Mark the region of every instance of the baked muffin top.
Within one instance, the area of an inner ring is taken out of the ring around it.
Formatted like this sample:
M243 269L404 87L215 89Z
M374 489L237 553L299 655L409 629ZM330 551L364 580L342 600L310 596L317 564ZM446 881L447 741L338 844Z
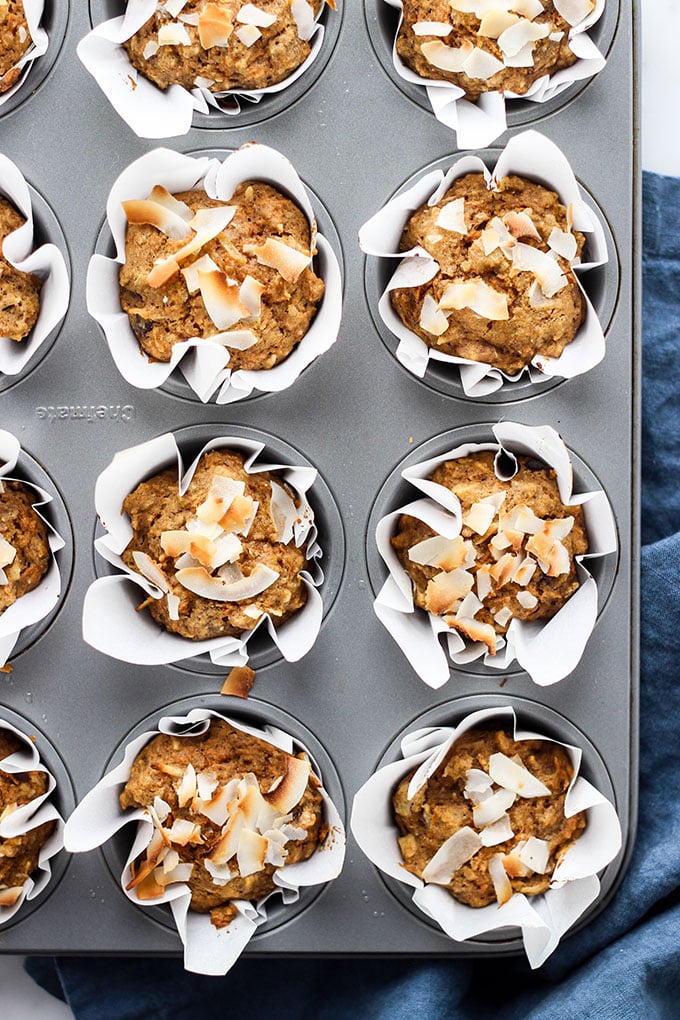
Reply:
M20 597L37 587L48 569L50 553L46 525L33 508L36 497L19 481L0 481L0 615Z
M565 818L564 803L574 769L565 748L548 740L515 740L504 730L472 729L460 737L430 779L409 800L408 788L413 772L400 782L393 796L394 817L402 836L398 839L406 869L426 881L445 886L456 899L470 907L483 907L495 901L505 903L515 891L532 896L546 891L556 865L586 826L585 812Z
M200 736L180 737L161 734L151 740L135 759L129 779L120 796L121 808L140 807L149 809L156 830L146 855L137 860L129 888L136 888L139 899L154 899L162 894L165 881L187 881L192 893L191 905L194 910L211 913L211 921L218 927L228 924L234 914L232 899L255 900L277 889L272 878L278 866L308 859L326 836L320 785L305 756L293 757L261 739L237 729L222 719L212 719L208 731Z
M557 194L538 184L511 174L489 188L482 173L471 173L457 179L437 204L421 206L406 222L399 249L424 248L440 266L432 280L417 287L397 288L391 292L392 305L404 324L429 347L448 355L489 364L512 376L521 371L537 354L557 358L576 335L585 315L585 303L571 266L579 260L586 238L571 227L571 211L562 205Z
M173 468L160 472L139 485L123 502L123 511L128 514L134 534L122 556L125 563L159 585L165 593L161 599L149 598L145 604L156 621L168 630L193 640L240 634L253 628L266 612L279 625L306 603L306 590L300 574L306 563L305 547L296 547L292 527L300 512L293 495L282 478L268 472L246 473L241 455L228 450L214 450L202 455L187 491L179 496L177 471Z
M126 239L126 260L119 274L122 307L143 350L154 360L169 362L174 344L192 338L211 339L229 349L229 368L250 370L269 369L287 357L307 332L325 289L322 280L313 272L310 228L306 217L296 204L272 186L255 180L241 183L228 203L212 199L200 189L171 196L164 188L154 187L148 199L122 203L128 220Z
M0 0L0 95L14 86L21 73L21 69L15 66L31 45L31 40L22 0Z
M36 274L22 272L14 267L3 255L2 248L5 238L24 224L25 220L5 198L0 195L0 337L4 337L17 341L23 341L33 328L37 320L40 308L40 292L43 283Z
M552 618L579 586L574 557L587 552L588 544L581 506L565 506L561 500L554 471L537 459L518 456L518 471L509 481L501 481L494 472L494 451L483 451L439 464L430 479L453 492L460 500L463 524L460 535L450 540L437 535L430 527L414 517L402 516L392 543L401 564L413 582L415 605L443 618L448 626L469 640L483 642L491 655L495 654L497 636L504 634L513 618L529 621Z

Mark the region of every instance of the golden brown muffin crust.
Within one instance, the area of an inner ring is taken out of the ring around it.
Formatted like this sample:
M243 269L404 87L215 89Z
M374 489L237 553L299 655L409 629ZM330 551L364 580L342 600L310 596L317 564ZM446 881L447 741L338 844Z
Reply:
M20 887L37 868L40 850L54 829L55 821L49 821L19 836L10 838L0 838L0 889ZM0 818L6 810L29 803L46 792L48 783L46 774L38 771L11 774L0 769ZM22 743L13 733L0 728L0 762L22 748Z
M2 481L0 485L0 536L17 550L13 562L3 569L9 583L0 585L0 615L21 596L37 587L48 569L50 553L46 526L33 508L35 497L20 482Z
M42 283L39 277L34 274L22 272L9 263L2 253L2 248L5 238L24 224L25 220L4 197L0 197L0 337L6 337L16 341L21 341L26 338L36 323L40 307L39 297Z
M226 450L214 450L202 456L189 487L182 497L178 492L178 477L175 469L168 469L140 484L124 501L123 510L129 515L134 534L123 554L123 561L135 570L134 551L145 552L162 569L168 579L171 592L179 598L178 620L170 619L167 599L150 599L147 604L152 617L166 629L192 640L240 634L255 627L256 619L244 611L254 606L262 613L270 613L277 624L282 623L306 603L306 589L299 575L306 565L305 549L278 541L276 528L269 509L272 481L285 487L283 480L268 472L249 474L244 470L242 456ZM257 562L279 572L279 577L259 595L236 602L220 602L197 596L175 580L174 559L163 551L160 540L163 532L183 529L207 497L215 474L221 474L245 483L245 495L258 502L257 513L247 537L241 536L243 551L236 562L245 574L250 574Z
M526 769L551 791L550 795L527 799L518 797L508 811L514 838L503 843L481 849L454 873L452 881L446 887L457 900L472 907L483 907L495 901L494 887L488 869L489 860L497 853L508 854L520 842L533 836L550 844L547 873L510 878L513 891L535 896L547 890L553 870L586 826L585 812L564 818L564 802L573 771L567 751L558 744L540 740L514 741L508 732L501 730L472 729L458 739L442 764L409 802L407 792L413 771L399 783L393 798L394 817L401 833L399 843L406 869L421 878L425 867L445 841L464 826L474 827L471 801L464 796L468 769L479 769L488 773L490 754L500 752L511 758L518 755Z
M304 213L291 201L270 185L255 181L241 183L228 203L212 200L201 190L179 193L175 197L194 210L233 206L237 211L226 229L186 260L189 265L208 254L225 276L241 285L248 275L264 286L259 318L240 320L233 329L248 329L257 336L258 342L243 352L230 347L229 368L252 370L272 368L290 354L308 330L324 291L323 281L308 266L294 283L285 280L277 270L259 263L255 254L243 252L244 245L260 245L272 237L308 255L311 242L310 228ZM121 305L142 348L153 359L166 362L170 360L174 344L194 337L209 338L221 332L208 314L200 292L190 295L184 276L179 272L160 287L151 287L146 280L156 260L166 258L181 248L186 241L173 241L158 229L149 225L128 224L126 239L126 261L120 272Z
M16 83L21 73L21 69L15 66L31 44L31 40L22 0L0 0L0 95L8 90Z
M153 56L144 57L148 44L157 42L159 29L175 20L160 7L144 26L123 44L134 67L163 90L174 83L192 91L197 77L213 82L207 87L214 93L238 88L255 90L277 84L287 78L305 61L311 50L310 43L299 39L297 25L290 10L290 0L258 0L256 7L277 19L270 26L260 27L261 37L248 47L238 36L238 13L244 5L244 0L212 0L211 6L217 8L226 15L233 29L226 46L212 46L206 49L201 44L198 27L182 22L190 39L190 45L162 45ZM206 0L188 0L180 15L199 15L206 6ZM315 15L320 10L323 0L311 0Z
M541 240L523 234L518 240L544 252L549 252L548 240L553 229L568 231L567 211L555 193L540 185L513 175L501 179L494 190L488 190L483 174L472 173L457 179L436 206L424 204L409 218L401 238L400 249L406 251L418 246L429 252L440 266L433 280L417 287L397 288L391 292L392 305L404 324L428 346L448 355L489 364L511 375L521 371L536 354L557 358L574 338L584 318L585 302L569 262L560 255L557 262L568 284L538 307L531 306L531 290L536 278L532 271L519 271L499 247L486 255L481 234L493 220L517 212L528 213ZM467 307L447 312L448 326L441 335L435 335L421 326L421 312L426 295L439 302L450 283L481 280L493 290L507 298L508 318L497 320L487 318ZM440 211L453 201L463 199L467 235L438 227L436 221ZM579 256L585 242L584 235L574 232Z
M203 736L179 737L161 734L151 740L135 759L129 779L120 796L121 809L152 806L158 796L170 806L171 814L164 823L168 829L177 818L200 824L201 844L177 847L181 860L195 865L188 883L192 894L191 907L198 912L218 911L213 919L218 926L229 921L230 911L222 912L218 908L234 899L255 900L275 890L273 879L274 867L268 864L260 871L245 877L238 875L223 885L217 885L202 863L211 854L221 835L221 829L200 812L193 812L191 802L180 809L177 794L178 779L191 762L197 774L207 772L217 777L220 787L251 772L256 776L262 793L266 793L286 771L288 755L265 741L240 731L222 719L213 719L207 732ZM311 775L302 798L292 812L292 825L307 832L303 840L288 840L285 846L287 864L310 858L325 836L322 814L322 800L315 777ZM232 872L238 872L237 860L233 858L229 863Z
M531 20L533 24L550 26L550 33L563 33L560 39L551 40L548 36L536 41L532 52L533 64L529 67L505 67L486 79L469 77L466 73L443 70L428 61L421 48L423 44L434 41L441 42L450 47L459 48L467 45L481 49L503 63L503 53L496 38L480 35L481 20L472 13L462 13L452 9L448 0L403 0L404 18L397 39L397 52L405 64L424 78L449 81L463 90L467 98L474 101L483 93L491 91L506 91L524 95L538 79L574 64L577 58L568 45L568 34L571 27L557 12L551 0L542 0L544 11ZM413 32L413 25L424 20L451 24L451 31L447 36L417 35Z

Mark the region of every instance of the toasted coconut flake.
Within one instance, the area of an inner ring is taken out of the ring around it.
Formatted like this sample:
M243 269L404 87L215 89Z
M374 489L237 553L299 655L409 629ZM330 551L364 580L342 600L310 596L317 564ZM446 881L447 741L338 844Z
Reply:
M489 859L488 870L493 884L497 902L501 906L508 902L512 895L512 887L504 867L504 854L496 854Z
M228 509L219 522L224 531L247 536L257 512L258 503L248 496L244 495L236 495L232 501Z
M236 497L244 495L245 487L245 482L234 479L229 476L216 472L213 476L207 498L197 509L196 516L202 523L219 525L220 521Z
M480 80L487 80L492 77L504 68L504 63L482 48L475 47L463 63L462 69L470 78Z
M234 33L245 46L249 48L257 42L262 36L262 34L258 28L251 25L243 25L236 29Z
M555 32L551 32L549 36L550 41L557 42L561 41L564 37L565 34L564 31L557 31Z
M519 764L500 752L496 752L489 757L489 773L494 782L508 792L512 792L525 799L543 796L549 796L551 791L539 780L530 773L524 766Z
M21 886L11 887L0 889L0 907L4 907L11 908L16 904L23 891L23 885Z
M238 874L232 871L227 864L217 865L212 862L209 858L204 858L203 863L205 868L211 876L213 880L213 884L217 886L224 886Z
M525 236L531 237L541 242L541 236L536 228L530 215L526 212L510 211L503 216L503 221L514 238L519 238Z
M451 611L455 603L463 599L471 591L474 579L470 572L462 568L457 568L451 571L444 571L433 578L428 582L425 598L425 608L436 615L441 615Z
M532 308L543 308L551 303L550 299L546 298L540 286L536 280L534 280L531 285L529 292L529 303Z
M501 552L511 547L511 543L503 531L500 531L490 539L490 547L497 552Z
M180 846L184 846L190 843L195 844L202 842L201 835L201 826L186 819L175 819L171 828L166 831L170 842Z
M420 49L428 63L441 70L453 72L461 72L465 61L470 55L474 49L471 43L466 41L460 48L451 47L438 40L432 40L421 43Z
M478 852L482 845L480 837L471 827L465 826L457 831L443 843L428 863L423 871L422 877L425 882L446 885L450 882L455 872Z
M483 846L494 846L513 838L514 834L512 829L509 816L506 812L496 821L482 830L480 836Z
M489 624L485 624L475 620L469 620L461 618L457 618L445 617L447 624L474 642L480 642L486 645L490 655L494 656L496 653L496 633L494 628Z
M165 259L157 260L147 276L147 282L149 286L155 289L159 288L175 275L179 272L179 265L174 257L171 256Z
M0 824L11 814L16 810L18 806L17 803L8 803L0 814ZM0 856L2 856L1 848L0 850Z
M186 768L182 777L179 783L176 787L177 796L179 807L182 808L194 797L197 791L196 778L196 773L193 764L189 763Z
M477 34L485 38L497 39L508 28L517 23L519 19L517 15L499 8L499 9L489 11L482 16L480 26Z
M463 525L468 527L476 533L481 536L485 535L489 528L496 514L496 510L494 506L488 503L477 502L472 504L468 511L463 514Z
M294 537L293 525L298 518L299 513L291 496L278 482L271 481L270 514L276 530L276 540L285 544L290 543Z
M199 209L194 215L189 225L195 232L195 236L171 256L157 261L147 277L147 283L152 287L156 288L161 286L174 275L179 272L179 262L187 257L196 253L224 230L234 216L236 209L232 206L222 206L205 209Z
M149 198L122 202L121 204L128 223L134 225L143 224L153 226L172 240L182 240L190 235L192 231L186 220L169 208Z
M473 619L476 615L483 607L482 603L473 592L470 592L463 600L457 612L457 616L467 619Z
M413 23L412 30L415 35L420 37L427 36L445 37L451 33L453 26L449 23L431 20Z
M16 556L16 548L0 536L0 568L4 568L12 564Z
M222 6L215 3L207 3L199 15L197 24L200 43L205 50L217 46L227 46L234 27L230 15Z
M237 666L232 669L228 675L220 691L221 694L227 696L234 696L246 699L251 691L255 677L255 671L246 666Z
M311 256L292 247L277 239L270 237L261 245L243 245L244 254L251 254L255 256L258 263L277 270L286 281L294 283L309 264Z
M256 621L262 617L263 613L258 607L250 605L244 608L242 614Z
M501 627L505 627L509 621L513 616L512 610L508 607L504 607L494 615L495 622Z
M209 565L213 571L225 564L237 561L243 550L243 545L237 536L233 534L224 534L215 542L216 549L215 554Z
M194 211L185 203L179 200L162 185L154 185L148 199L166 208L189 224L194 216Z
M507 789L503 789L494 793L491 797L479 804L473 807L473 817L474 825L478 828L483 828L495 822L503 816L513 804L516 798L513 791Z
M170 22L162 25L159 29L157 38L159 46L173 45L182 46L191 46L192 43L191 38L184 24L180 22Z
M157 865L161 863L169 849L165 841L163 833L157 829L154 830L146 850L146 858L139 866L138 870L132 874L132 878L126 886L126 892L137 887L145 881L153 872Z
M437 303L431 295L427 294L424 299L421 307L421 311L419 323L421 328L432 335L438 337L443 335L448 328L448 319L444 312L439 309Z
M142 901L146 901L160 898L164 893L164 888L156 879L154 873L145 876L143 880L136 886L136 895L138 900Z
M506 254L516 243L516 242L504 222L498 217L494 217L489 223L487 227L482 231L480 237L484 252L487 255L491 254L496 248L501 247Z
M534 872L540 874L545 874L548 870L548 863L550 851L550 845L547 841L531 836L526 842L519 855L519 860Z
M149 60L157 54L159 49L159 46L157 42L153 40L149 40L146 44L142 52L142 55L145 60Z
M206 339L232 349L242 351L246 350L255 345L258 341L258 336L249 330L230 330L230 331L212 335Z
M232 582L227 582L223 578L210 576L204 567L186 568L177 571L176 578L181 585L201 597L220 602L235 602L255 597L271 585L279 577L279 573L260 563L256 563L250 575L243 576Z
M209 801L213 796L218 786L219 782L218 776L214 773L210 771L197 773L197 796L203 801Z
M515 530L527 534L537 534L545 527L543 519L537 516L531 508L525 505L521 505L513 510L511 514L507 515L506 520L511 530Z
M522 587L525 587L530 581L536 569L537 564L529 555L519 564L512 577L512 581Z
M270 14L255 5L251 3L246 3L240 9L236 17L237 22L242 24L255 26L260 28L265 27L269 27L274 24L277 19L275 15Z
M443 536L435 535L416 544L408 549L408 557L410 561L420 565L435 567L445 571L451 571L465 564L467 557L466 543L462 536L456 536L452 539L448 539Z
M298 38L303 41L308 41L311 37L314 31L316 22L313 9L307 0L292 0L291 5L291 13L296 24Z
M155 870L153 877L158 884L163 887L173 883L187 883L191 876L194 866L191 862L179 863L171 870L165 870L165 860L163 866Z
M510 9L531 21L544 11L544 6L541 0L511 0L509 5Z
M483 792L490 790L493 784L491 778L487 773L480 769L471 768L466 771L466 783L464 791L464 796L468 798L468 794L472 792L476 793Z
M218 787L210 798L202 797L197 805L197 810L217 826L224 826L230 816L230 808L237 794L238 780L232 780L226 786ZM234 848L231 857L236 852Z
M263 796L269 805L277 810L283 815L288 814L301 800L306 788L310 773L310 766L308 761L288 756L286 762L286 771L280 783L274 789Z
M517 592L516 598L521 607L527 610L533 609L538 605L538 601L537 597L529 592L523 591Z
M492 582L489 565L483 564L478 569L476 573L476 585L478 598L483 602L491 592L492 588Z
M241 285L239 293L241 301L250 311L250 318L257 319L261 313L261 297L266 289L265 285L250 275L246 275L245 279Z
M451 308L460 309L468 307L477 314L484 318L495 321L507 320L509 316L507 295L500 293L479 278L465 283L452 283L447 286L439 303L440 308L445 309Z
M571 563L569 554L567 549L561 542L556 541L548 557L546 575L554 577L569 573L571 568Z
M490 572L497 588L500 588L512 580L514 574L520 562L519 556L510 553L505 553L496 564L492 566Z
M591 0L554 0L554 4L555 8L562 18L569 24L573 26L577 25L587 17L595 9L595 3Z
M230 283L225 273L219 270L204 272L198 269L197 274L202 298L209 316L219 330L227 330L237 322L244 318L250 318L250 309L241 301L239 285Z
M552 297L566 286L568 281L559 266L550 255L532 246L519 242L513 250L513 264L516 269L533 273L546 297Z
M439 212L435 222L437 226L445 230L467 235L468 229L465 219L465 198L458 198L446 204Z
M515 56L526 46L548 36L550 29L550 24L533 23L527 19L520 19L517 23L505 30L499 37L497 42L504 55L511 57Z
M549 248L570 262L574 259L577 253L577 242L575 236L570 232L563 231L554 226L548 238L548 244Z
M268 841L263 836L248 829L243 829L237 851L237 859L240 875L246 877L260 871L264 868L268 845Z
M132 556L134 562L140 573L159 588L166 594L169 590L169 580L167 576L149 555L140 551L133 551Z
M200 290L199 271L206 273L211 272L219 271L219 267L210 256L206 254L196 261L186 266L181 271L186 283L189 293L193 295Z
M167 818L171 811L170 807L165 800L155 795L153 805L153 812L155 813L157 821L160 823L164 822Z
M519 857L518 850L525 845L525 841L521 841L510 854L504 856L503 861L503 867L508 878L521 878L526 877L531 873L531 869L524 864Z

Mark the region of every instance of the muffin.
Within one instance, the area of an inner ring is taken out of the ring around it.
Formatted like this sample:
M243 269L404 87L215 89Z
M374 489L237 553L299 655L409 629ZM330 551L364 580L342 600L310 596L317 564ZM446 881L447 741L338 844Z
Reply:
M397 53L405 65L423 78L449 82L462 89L467 99L475 101L484 92L495 91L524 95L536 81L576 62L577 58L569 46L569 35L572 25L559 13L551 0L515 0L510 4L498 4L497 10L487 3L472 3L468 0L402 0L403 18L396 42ZM591 1L590 10L596 5Z
M16 65L32 43L25 14L22 0L0 0L0 94L7 91L15 85L21 74L21 68Z
M270 184L247 180L239 185L228 203L210 198L202 189L170 195L164 187L154 186L148 199L123 202L127 223L125 262L119 273L121 306L142 349L155 361L170 362L174 344L194 338L211 339L229 349L229 369L270 369L286 358L302 339L313 320L325 288L311 267L313 241L308 220L299 207Z
M504 635L513 619L530 621L551 619L579 587L574 558L587 552L588 543L581 506L565 506L560 498L555 472L537 459L525 456L517 457L518 470L508 482L497 478L494 469L495 451L484 451L441 463L429 478L454 493L460 501L462 517L461 534L450 540L437 535L426 523L403 514L391 542L402 566L411 579L415 605L442 618L448 627L470 640L484 643L492 657L496 653L497 636Z
M156 583L164 593L161 599L149 598L145 604L156 622L171 632L193 640L239 635L254 628L264 614L269 614L278 626L306 604L306 590L300 574L306 564L306 546L296 547L292 526L299 508L285 481L268 472L247 473L241 455L228 450L213 450L202 455L186 493L179 495L177 468L165 470L141 483L123 502L123 511L128 514L133 535L122 555L124 563Z
M40 851L55 827L55 821L48 821L17 836L8 838L0 837L0 906L12 907L20 897L25 882L37 868ZM43 771L32 771L21 773L10 773L2 770L2 761L22 749L22 743L15 734L0 727L0 824L17 808L29 803L47 792L48 776Z
M21 482L0 480L0 615L20 597L37 587L48 569L50 553L46 525L33 508L35 498Z
M190 91L199 86L218 93L232 89L257 90L277 84L289 77L307 58L311 50L309 37L325 0L260 0L256 5L238 0L187 0L173 5L158 3L154 14L124 45L131 63L142 74L162 89L174 84L180 85ZM169 13L168 8L179 9L176 15Z
M0 196L0 336L20 342L25 339L33 328L37 320L40 308L40 292L42 283L39 277L31 273L22 272L9 263L2 253L5 237L23 226L25 220L6 199ZM0 0L0 26L2 23L2 4Z
M320 782L311 771L307 756L292 757L267 742L235 728L225 720L215 718L203 735L186 737L161 734L152 739L137 756L119 800L123 810L138 807L148 810L156 829L145 855L134 862L128 890L135 889L138 899L154 899L163 895L165 883L176 881L186 882L191 890L191 907L199 913L209 913L216 928L228 925L236 913L232 900L257 900L278 889L273 879L277 867L309 859L326 837Z
M570 209L563 207L556 193L536 183L514 175L503 177L490 190L482 173L472 173L456 179L441 200L434 205L424 204L408 219L401 238L400 251L424 248L439 265L433 279L416 287L396 288L390 294L393 308L406 327L429 347L451 356L488 364L512 376L521 371L537 354L557 359L576 335L585 317L586 303L571 266L579 260L585 241L584 235L572 230Z
M393 796L394 818L401 834L399 841L405 869L426 881L446 887L453 897L467 906L481 908L495 901L502 905L516 892L532 897L548 890L552 874L566 852L586 827L585 811L565 818L565 798L574 773L568 753L560 744L538 739L516 740L503 729L471 729L457 739L439 767L410 799L407 792L413 771L400 782Z

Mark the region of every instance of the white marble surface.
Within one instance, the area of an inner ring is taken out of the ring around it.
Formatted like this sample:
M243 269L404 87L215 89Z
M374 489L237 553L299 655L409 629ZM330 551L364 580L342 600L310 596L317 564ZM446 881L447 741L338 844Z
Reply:
M641 73L643 85L641 111L642 139L642 164L645 169L669 175L680 175L680 134L675 116L669 121L669 111L677 111L680 106L680 76L676 77L672 72L680 30L680 3L676 0L640 0L642 29L642 62ZM0 988L2 992L2 1016L8 1020L68 1020L74 1016L70 1009L42 991L26 976L22 968L23 957L0 957ZM664 103L658 103L658 97L664 95ZM674 122L675 126L669 134L668 126Z

